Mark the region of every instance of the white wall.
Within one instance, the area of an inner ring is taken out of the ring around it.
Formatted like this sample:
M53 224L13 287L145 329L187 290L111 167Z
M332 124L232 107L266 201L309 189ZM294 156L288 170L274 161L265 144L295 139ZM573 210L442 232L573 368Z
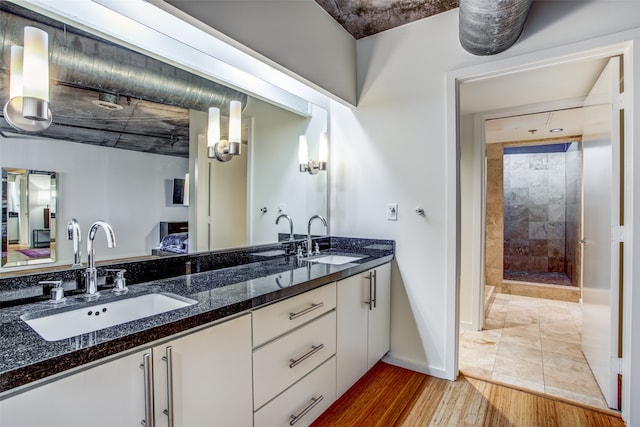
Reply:
M356 104L356 71L355 64L356 40L336 22L314 1L267 0L218 1L166 0L171 4L208 25L318 86L352 104Z
M447 99L446 74L449 70L502 60L636 27L640 26L640 3L632 2L535 2L520 42L505 53L491 57L476 57L464 51L458 42L458 11L454 10L357 41L359 101L357 109L332 108L333 152L339 151L340 161L332 165L332 230L334 234L389 238L396 239L398 273L393 285L404 287L409 303L399 308L403 313L412 312L419 336L409 337L402 343L392 341L392 357L415 365L418 345L422 346L424 357L420 362L422 371L449 378L455 370L453 338L449 320L456 317L448 288L456 279L447 266L452 265L451 255L456 243L455 234L447 233L455 223L455 186L447 188L448 177L455 176L455 162L450 161L447 143ZM395 304L392 316L392 336L405 335L406 318L398 313ZM399 205L399 222L385 221L385 204L396 201ZM418 206L425 208L426 216L421 218L412 212ZM336 141L336 128L341 129L340 140ZM519 65L516 60L505 64Z
M284 207L284 213L292 217L295 234L307 234L307 220L314 214L327 215L327 172L320 172L316 175L298 172L298 135L307 135L310 157L317 160L320 133L327 130L327 112L319 107L312 107L312 118L305 118L269 105L261 101L252 99L244 113L253 117L253 128L251 134L250 176L249 225L250 245L276 242L278 233L289 233L289 222L282 219L277 226L275 220L279 214L278 206ZM328 231L318 222L313 222L312 234L323 235ZM268 208L265 215L259 210L264 207Z
M95 240L97 260L118 258L151 254L151 249L159 244L159 221L183 221L187 219L187 207L171 205L170 179L184 177L188 166L187 159L89 145L64 141L18 137L0 137L0 167L15 167L57 172L57 237L56 246L57 260L54 265L72 264L73 258L73 244L66 241L66 226L69 218L77 218L81 226L83 263L86 259L86 237L88 229L93 222L100 219L107 221L115 232L117 248L107 249L106 240L100 231Z

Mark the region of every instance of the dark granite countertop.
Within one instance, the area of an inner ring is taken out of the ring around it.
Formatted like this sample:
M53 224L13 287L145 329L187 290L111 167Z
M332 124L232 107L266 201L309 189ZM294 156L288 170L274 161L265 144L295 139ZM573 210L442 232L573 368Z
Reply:
M103 267L128 267L135 279L128 282L129 290L126 295L116 296L108 291L103 291L98 301L88 302L71 295L63 306L55 308L43 301L10 306L0 309L0 393L6 393L10 390L64 371L177 334L202 325L257 308L359 273L391 261L394 255L394 241L361 239L337 238L320 239L323 254L339 254L363 257L351 263L340 265L313 263L299 260L294 256L286 256L281 244L201 254L172 257L162 260L145 261ZM19 317L24 314L37 317L45 312L63 311L105 303L155 292L167 292L196 300L197 304L63 340L47 342ZM186 259L191 275L179 270L173 278L170 271L166 271L158 278L158 265L173 264L184 266ZM28 279L19 276L13 283L17 290L24 291L26 284L42 278ZM5 278L0 285L12 284ZM65 271L58 274L64 276L70 272Z

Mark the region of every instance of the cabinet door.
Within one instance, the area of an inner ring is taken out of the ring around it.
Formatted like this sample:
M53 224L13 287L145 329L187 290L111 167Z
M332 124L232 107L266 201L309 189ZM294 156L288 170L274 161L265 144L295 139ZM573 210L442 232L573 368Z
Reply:
M389 351L390 343L390 262L379 267L375 268L372 272L373 285L372 285L375 303L373 308L369 311L368 330L368 356L367 371Z
M151 350L132 354L106 363L38 387L7 399L0 402L0 425L10 427L31 427L36 426L59 427L82 427L91 426L102 427L125 426L139 426L145 418L145 394L144 371L141 367L145 353L150 356Z
M168 342L153 349L156 426L169 426L169 415L173 416L173 426L178 427L221 426L252 426L251 333L251 322L249 314L243 316ZM170 400L172 399L172 410L170 415Z
M337 396L339 397L353 385L367 371L367 327L369 306L365 303L369 298L369 288L365 279L368 273L363 273L342 280L337 283L337 382Z

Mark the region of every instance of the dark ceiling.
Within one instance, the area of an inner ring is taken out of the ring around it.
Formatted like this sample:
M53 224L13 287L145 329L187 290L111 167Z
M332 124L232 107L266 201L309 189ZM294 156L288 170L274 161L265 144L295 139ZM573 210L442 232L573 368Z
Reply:
M314 0L356 39L366 37L411 22L444 12L458 7L458 0Z

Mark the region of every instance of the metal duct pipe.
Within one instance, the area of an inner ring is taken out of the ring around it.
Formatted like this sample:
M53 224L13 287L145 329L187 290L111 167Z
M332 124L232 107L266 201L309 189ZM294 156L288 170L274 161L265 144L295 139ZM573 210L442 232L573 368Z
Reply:
M23 27L30 25L44 29L49 35L51 79L67 85L170 105L202 111L206 111L210 107L219 107L223 113L228 113L230 100L239 100L245 108L247 101L247 95L173 66L127 49L29 20L0 10L0 35L3 41L0 47L0 68L9 69L9 53L11 45L23 45Z
M513 45L517 40L521 33L531 5L533 0L459 0L459 37L462 47L469 52L476 55L493 55L504 51Z

